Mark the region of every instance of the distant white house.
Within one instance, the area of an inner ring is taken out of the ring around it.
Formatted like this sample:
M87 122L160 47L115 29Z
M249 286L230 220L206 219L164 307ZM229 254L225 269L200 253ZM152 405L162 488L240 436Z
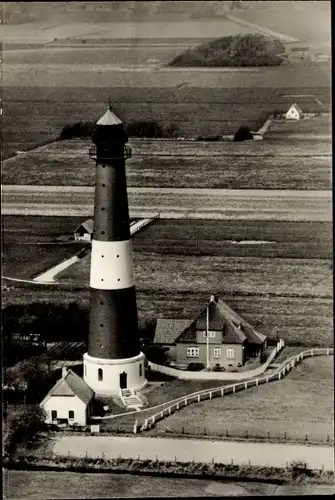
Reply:
M298 120L302 117L303 113L302 109L296 104L296 103L292 105L286 113L285 115L285 119L290 120Z
M63 368L62 373L62 378L58 380L39 405L47 412L46 423L63 424L69 425L70 424L87 425L88 420L93 413L93 404L94 392L86 383L86 382L73 371L71 369Z
M93 219L89 219L79 225L74 232L74 237L75 241L91 241L93 236Z

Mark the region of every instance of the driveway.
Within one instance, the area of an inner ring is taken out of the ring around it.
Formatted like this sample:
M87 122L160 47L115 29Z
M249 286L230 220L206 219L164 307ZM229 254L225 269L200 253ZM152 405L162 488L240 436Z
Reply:
M133 437L97 436L64 436L57 441L53 450L55 454L82 457L88 456L93 457L118 458L136 458L167 461L193 462L204 463L214 462L228 464L232 462L241 465L250 463L257 466L263 466L284 467L292 461L304 461L309 468L316 469L334 470L334 452L332 447L285 444L251 443L224 441L210 441L204 440Z

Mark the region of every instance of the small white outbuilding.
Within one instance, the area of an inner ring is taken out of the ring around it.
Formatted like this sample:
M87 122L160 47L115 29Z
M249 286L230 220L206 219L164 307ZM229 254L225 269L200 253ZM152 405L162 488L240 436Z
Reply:
M74 232L74 237L75 241L91 241L93 236L93 221L92 219L88 219L77 227Z
M302 117L303 113L302 109L296 104L296 103L292 105L286 113L285 115L285 119L290 120L298 120Z
M69 425L70 424L86 425L90 417L93 413L93 404L94 392L86 383L86 382L73 371L64 367L62 370L62 378L56 382L56 383L48 393L40 404L47 414L46 423L63 424Z

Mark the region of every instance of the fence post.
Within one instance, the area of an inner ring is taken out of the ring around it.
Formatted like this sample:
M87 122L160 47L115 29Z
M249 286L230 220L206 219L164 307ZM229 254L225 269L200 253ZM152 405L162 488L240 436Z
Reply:
M179 402L177 402L176 407L177 410L179 410Z
M256 386L258 386L258 377L256 380Z
M307 442L308 438L308 434L305 435L305 439Z
M204 435L206 435L206 428L204 428Z
M269 381L269 377L267 375L266 380L267 384Z
M209 397L210 395L209 399L212 399L212 392L210 392Z
M171 415L171 407L168 408L169 415Z
M162 410L160 414L161 418L163 418L164 414L164 413Z
M245 381L245 389L247 389L248 385L247 381L246 383Z
M221 392L221 396L225 395L224 394L224 390L222 387Z
M270 439L270 431L268 431L268 439Z
M226 429L226 437L228 437L229 436L228 431L228 429Z
M327 442L329 442L329 435L327 435Z
M314 354L314 350L312 348L311 352L311 356L315 355Z
M182 434L184 434L184 427L182 427Z
M135 433L136 435L137 431L137 421L136 419L134 425L133 429L133 433Z
M235 393L235 385L233 385L232 390L233 393Z
M248 438L248 430L246 430L246 438Z
M285 441L287 438L287 434L285 430L284 437Z
M188 403L187 397L184 402L185 404L186 407Z
M282 379L281 378L281 372L279 372L278 375L278 380Z
M200 393L198 396L198 402L200 402L201 398L200 397Z
M329 347L328 349L327 347L327 355L329 355L330 351Z

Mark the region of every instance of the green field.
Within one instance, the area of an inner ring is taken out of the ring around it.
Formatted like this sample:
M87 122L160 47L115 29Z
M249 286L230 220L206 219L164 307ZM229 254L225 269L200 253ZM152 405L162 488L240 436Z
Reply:
M248 482L249 483L212 480L207 478L176 478L144 476L131 474L95 473L85 473L58 471L10 471L4 470L4 489L7 499L11 500L24 498L28 500L47 498L51 499L76 498L134 498L138 497L151 498L154 490L156 497L196 497L201 496L208 497L237 495L272 495L275 490L286 488L286 494L294 490L294 486L283 486L279 487L273 484ZM311 486L309 491L306 486L300 486L297 491L306 491L310 493L318 490L318 486Z
M95 121L103 114L110 99L114 110L126 123L133 120L155 120L167 125L174 123L178 126L180 135L190 136L226 134L234 133L241 124L246 124L257 130L263 123L268 115L276 109L286 108L291 103L280 94L301 93L310 93L318 96L329 107L329 84L320 71L313 75L314 70L304 69L302 73L306 72L297 88L292 90L294 79L301 72L296 69L285 77L284 81L280 81L281 75L268 75L271 81L267 82L267 75L247 72L222 74L216 72L209 74L203 72L184 74L180 72L159 72L115 71L111 76L107 70L108 81L99 82L99 88L90 81L91 75L101 75L104 81L107 72L93 66L87 66L86 77L70 67L65 70L65 65L54 65L56 73L47 73L51 86L43 80L38 70L39 80L34 83L24 82L33 67L28 64L18 77L18 81L6 83L4 89L4 143L3 158L11 156L18 150L26 150L57 138L65 125L78 121ZM13 65L12 71L8 65L7 77L15 73L22 65ZM59 71L66 71L63 80L58 80ZM320 107L312 103L308 109L312 111ZM189 84L188 88L175 88L180 84ZM282 88L289 81L290 87Z
M329 345L332 341L332 315L330 306L332 292L330 262L330 227L326 224L248 223L232 223L221 221L158 221L133 237L135 279L140 321L154 320L160 317L194 317L203 306L210 293L216 292L257 328L270 336L280 335L289 343L305 345ZM59 283L87 287L89 280L89 255L79 262L58 275ZM243 245L232 243L238 240L248 240L255 243ZM292 251L296 258L287 258ZM274 241L268 246L264 241Z
M2 276L23 279L30 279L65 260L84 248L85 244L72 241L74 229L82 222L82 218L67 218L57 217L53 218L43 217L15 217L7 216L2 218L3 243L1 252L3 265L2 268Z
M134 259L138 309L140 325L155 321L158 317L191 318L198 314L211 293L217 293L248 321L261 331L274 337L278 334L291 344L328 346L333 344L332 316L332 293L330 264L331 254L331 229L328 223L290 223L194 220L160 220L140 231L133 238ZM59 253L66 250L68 258L78 250L77 244L60 245L56 243L58 236L70 237L74 228L81 222L82 218L40 217L4 217L4 265L3 274L10 277L28 278L58 263L66 255ZM38 301L65 302L77 301L88 307L89 255L79 263L72 266L59 275L60 283L52 289L38 288L18 288L3 292L3 305ZM43 247L50 251L34 251Z
M293 139L286 141L284 132L279 139L268 139L243 143L224 142L214 143L174 141L130 140L129 144L132 148L132 158L126 163L128 187L193 187L246 189L331 189L331 149L329 140L319 139L299 141ZM94 162L88 157L88 150L91 144L90 140L73 139L69 141L58 141L5 161L2 170L2 184L63 185L94 185L95 173ZM297 124L290 124L292 129Z
M166 426L178 434L184 425L185 433L203 434L205 427L208 435L225 435L226 429L231 436L245 436L247 430L250 436L267 437L269 431L273 437L284 438L286 432L289 439L304 440L307 433L309 440L315 441L326 442L327 438L333 439L334 431L333 423L334 415L333 368L333 356L307 358L282 380L277 381L234 394L216 398L211 401L196 403L177 412L157 424L153 433L157 433L157 429L162 429Z

